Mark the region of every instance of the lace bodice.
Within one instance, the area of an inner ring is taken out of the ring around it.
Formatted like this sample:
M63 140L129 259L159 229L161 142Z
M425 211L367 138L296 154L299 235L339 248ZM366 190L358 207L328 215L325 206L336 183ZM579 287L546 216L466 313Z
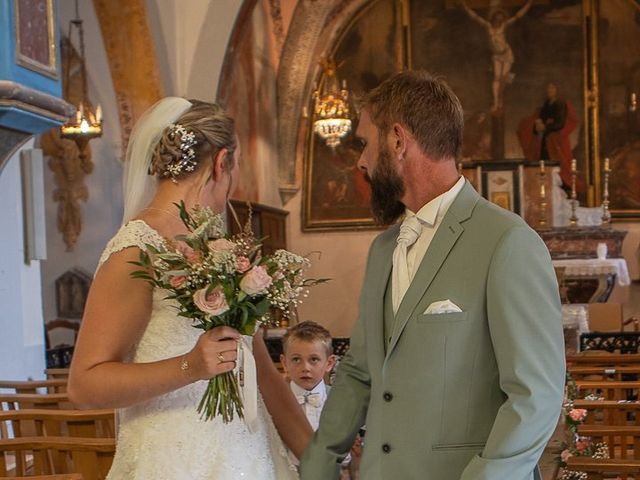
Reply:
M118 410L118 434L116 454L108 479L163 480L227 480L245 478L253 480L292 480L298 477L261 399L258 406L259 413L258 426L254 433L249 432L242 420L237 419L226 425L218 418L211 421L200 420L196 408L206 386L206 381L200 381L134 406ZM168 292L154 288L151 315L147 326L135 349L130 361L138 363L151 362L182 355L193 348L202 331L191 326L190 320L177 316L171 302L165 299ZM160 248L164 243L163 238L143 221L135 220L122 227L108 244L100 259L98 268L114 253L132 247L146 249L148 244Z

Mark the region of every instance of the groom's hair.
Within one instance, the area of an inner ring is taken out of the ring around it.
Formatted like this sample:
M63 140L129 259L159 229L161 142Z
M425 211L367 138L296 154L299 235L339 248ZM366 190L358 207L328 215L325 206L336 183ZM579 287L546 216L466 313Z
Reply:
M282 338L283 352L286 356L287 345L290 340L293 339L309 342L321 342L325 348L328 357L333 354L332 339L330 332L326 328L315 322L311 321L304 321L294 326L290 327Z
M360 109L364 109L370 114L372 121L379 131L380 138L385 138L393 123L399 123L412 134L423 152L435 160L443 159L457 159L460 155L462 146L464 125L463 110L459 99L445 81L423 70L406 70L393 75L365 95L360 101Z

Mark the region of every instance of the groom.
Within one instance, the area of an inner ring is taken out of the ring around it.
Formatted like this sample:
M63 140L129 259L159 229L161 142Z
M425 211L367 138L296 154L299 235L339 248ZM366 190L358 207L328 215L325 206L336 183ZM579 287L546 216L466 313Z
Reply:
M563 395L564 373L563 337L558 289L549 254L543 242L521 218L482 199L455 169L463 135L463 112L457 97L445 83L424 72L405 71L388 79L365 97L357 133L364 147L357 166L369 177L372 188L372 208L377 221L388 225L404 214L404 220L379 235L371 245L360 303L360 315L352 333L351 348L342 361L321 418L320 425L301 461L301 480L324 480L337 478L340 461L348 451L360 427L366 424L365 446L361 466L361 478L368 480L531 480L538 477L536 464L558 421Z

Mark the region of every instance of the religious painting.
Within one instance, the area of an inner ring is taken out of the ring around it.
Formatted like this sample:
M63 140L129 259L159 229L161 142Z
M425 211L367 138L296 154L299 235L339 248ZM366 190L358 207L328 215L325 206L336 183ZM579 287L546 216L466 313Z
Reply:
M78 319L82 318L87 297L91 281L91 276L85 272L78 268L71 268L55 280L56 294L56 299L57 313L58 317L69 319Z
M15 20L16 63L19 65L57 80L57 73L54 5L52 0L14 0Z
M336 230L376 228L370 212L370 188L356 164L362 150L354 135L357 125L357 112L352 104L352 131L334 148L330 147L310 129L307 156L305 163L305 178L303 208L303 230ZM402 69L405 56L403 39L401 5L406 6L406 0L379 0L367 4L356 16L337 43L333 55L337 68L337 79L345 80L352 99L375 87L393 73ZM309 122L313 121L310 114Z
M598 205L604 199L604 159L608 157L611 171L608 188L611 214L620 217L640 217L640 53L640 3L633 0L608 0L598 4L598 14L599 20L596 26L599 96L599 114L597 128L600 134L600 149L596 164L596 190L599 194L597 200Z
M569 185L571 159L576 157L578 164L578 191L585 192L585 180L590 172L585 153L583 56L584 52L583 30L584 14L581 0L436 0L428 2L411 1L411 67L425 69L445 79L460 98L465 114L465 132L463 148L463 162L468 166L497 162L547 161L551 164L559 164L562 182Z
M482 180L482 191L487 199L493 203L505 209L516 213L522 215L523 213L522 209L524 204L522 183L523 167L514 164L513 168L503 169L483 168L481 176Z

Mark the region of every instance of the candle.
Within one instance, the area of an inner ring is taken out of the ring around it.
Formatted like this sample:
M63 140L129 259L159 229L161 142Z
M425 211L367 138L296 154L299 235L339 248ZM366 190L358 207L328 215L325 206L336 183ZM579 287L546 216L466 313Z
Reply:
M575 158L571 160L571 170L572 172L576 172L577 170L577 162Z
M605 172L609 172L610 170L609 162L609 158L605 158L604 166L604 170Z
M545 173L545 164L544 160L540 160L540 173Z

